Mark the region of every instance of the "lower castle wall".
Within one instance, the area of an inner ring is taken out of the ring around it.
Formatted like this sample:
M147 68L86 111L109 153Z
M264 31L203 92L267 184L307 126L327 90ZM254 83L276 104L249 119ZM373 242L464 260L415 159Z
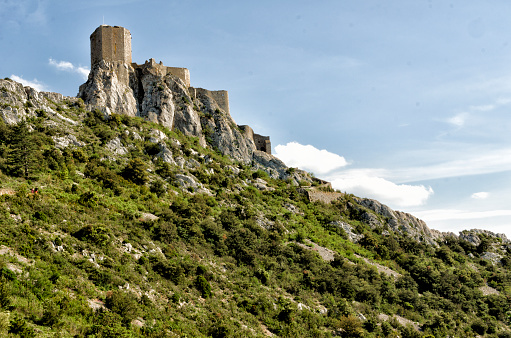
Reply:
M334 201L343 196L343 193L337 192L328 192L316 190L305 190L307 196L309 200L309 201L314 202L319 201L328 204Z
M196 88L190 87L189 90L190 95L194 98L196 99L197 95L202 95L207 96L214 100L216 102L220 109L224 110L226 113L230 115L229 105L228 98L228 92L224 90L216 91L211 91L206 89L200 88Z
M190 87L190 73L188 69L186 68L170 67L166 67L166 70L167 74L170 74L179 78L185 83L186 87Z
M218 91L211 91L211 94L221 109L225 111L229 114L230 114L228 92L224 90L220 90Z
M187 68L171 67L164 66L161 61L158 64L152 57L142 65L139 65L135 63L131 64L133 68L144 68L152 74L164 77L168 74L175 76L181 79L184 83L187 88L190 87L190 73Z
M264 136L257 134L253 134L253 139L257 150L265 151L266 153L271 154L271 146L270 137L268 136Z

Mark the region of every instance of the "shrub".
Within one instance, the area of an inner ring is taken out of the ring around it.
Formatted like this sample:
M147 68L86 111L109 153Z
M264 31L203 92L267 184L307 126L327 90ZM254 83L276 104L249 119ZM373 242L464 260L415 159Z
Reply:
M198 290L200 291L203 298L207 298L211 296L211 287L209 283L204 276L200 275L198 275L196 279L196 283L195 283Z
M166 194L165 184L161 181L160 180L156 180L152 182L150 186L150 191L155 194L159 197L161 197Z
M473 331L480 335L484 335L486 332L488 328L488 325L481 319L479 319L477 320L471 324L471 327Z
M94 315L93 323L94 323L89 332L92 335L96 337L111 338L129 338L133 337L129 330L121 325L122 321L122 317L118 314L114 312L100 311Z
M20 315L16 314L12 320L10 321L9 328L9 333L17 334L21 337L36 337L36 335L33 328L29 327L24 318L23 319Z
M132 159L124 169L123 172L124 177L129 180L136 184L141 185L147 183L148 179L147 166L145 162L138 158L134 158L136 159Z
M361 321L357 318L351 315L348 316L340 318L340 327L343 331L344 332L343 336L346 337L362 337L364 332Z
M95 193L91 191L81 194L78 202L78 203L86 207L93 208L91 207L96 207L99 200Z
M135 299L133 294L129 294L120 290L116 290L108 294L105 304L111 311L117 313L122 319L123 325L128 326L133 319L137 316L138 312L138 303Z

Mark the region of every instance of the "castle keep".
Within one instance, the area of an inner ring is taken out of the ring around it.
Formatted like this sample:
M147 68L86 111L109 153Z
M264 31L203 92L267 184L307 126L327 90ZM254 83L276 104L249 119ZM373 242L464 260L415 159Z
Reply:
M132 64L131 47L131 33L125 28L117 26L112 27L106 25L102 25L95 30L90 36L91 54L91 68L103 60L110 62L119 62L127 64Z
M129 87L131 74L136 73L148 73L163 77L171 75L181 80L192 98L206 97L217 104L219 108L230 115L228 92L224 90L212 91L206 89L191 87L190 76L190 71L186 68L172 67L164 66L161 61L158 63L152 58L140 65L136 63L132 62L131 37L131 33L128 29L118 26L101 25L90 35L91 57L91 70L99 66L103 61L110 63L114 66L114 71L119 81ZM271 145L269 137L255 134L249 126L238 126L244 131L244 135L253 141L256 149L271 154Z

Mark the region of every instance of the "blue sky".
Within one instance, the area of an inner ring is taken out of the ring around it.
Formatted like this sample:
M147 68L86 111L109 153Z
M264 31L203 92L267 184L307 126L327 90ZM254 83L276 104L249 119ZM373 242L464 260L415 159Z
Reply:
M229 91L231 114L238 124L250 124L257 133L271 136L274 153L291 166L298 166L332 182L336 189L376 199L396 209L411 213L425 220L429 227L444 231L480 228L511 235L511 135L510 131L511 91L511 2L505 1L315 1L172 1L128 0L102 1L0 0L0 77L10 77L41 89L75 96L90 67L89 35L101 24L124 26L132 32L133 62L141 63L152 57L168 66L183 67L190 69L192 86Z

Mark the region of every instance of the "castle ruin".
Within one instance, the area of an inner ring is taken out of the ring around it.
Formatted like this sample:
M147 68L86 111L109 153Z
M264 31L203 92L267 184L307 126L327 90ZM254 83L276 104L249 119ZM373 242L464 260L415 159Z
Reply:
M135 72L140 72L145 71L163 77L169 75L176 77L182 81L193 99L200 97L205 97L217 103L218 107L230 115L228 92L224 90L212 91L206 89L191 87L190 76L190 71L186 68L172 67L164 66L162 62L157 63L154 59L150 59L143 64L132 63L131 35L130 31L123 27L117 26L101 25L90 35L91 57L91 69L98 66L102 61L112 63L117 66L115 72L118 78L122 83L129 84L130 78L130 70L127 65L131 66ZM244 131L244 135L252 140L257 150L271 154L271 145L269 136L262 136L254 133L252 129L248 126L239 126Z

